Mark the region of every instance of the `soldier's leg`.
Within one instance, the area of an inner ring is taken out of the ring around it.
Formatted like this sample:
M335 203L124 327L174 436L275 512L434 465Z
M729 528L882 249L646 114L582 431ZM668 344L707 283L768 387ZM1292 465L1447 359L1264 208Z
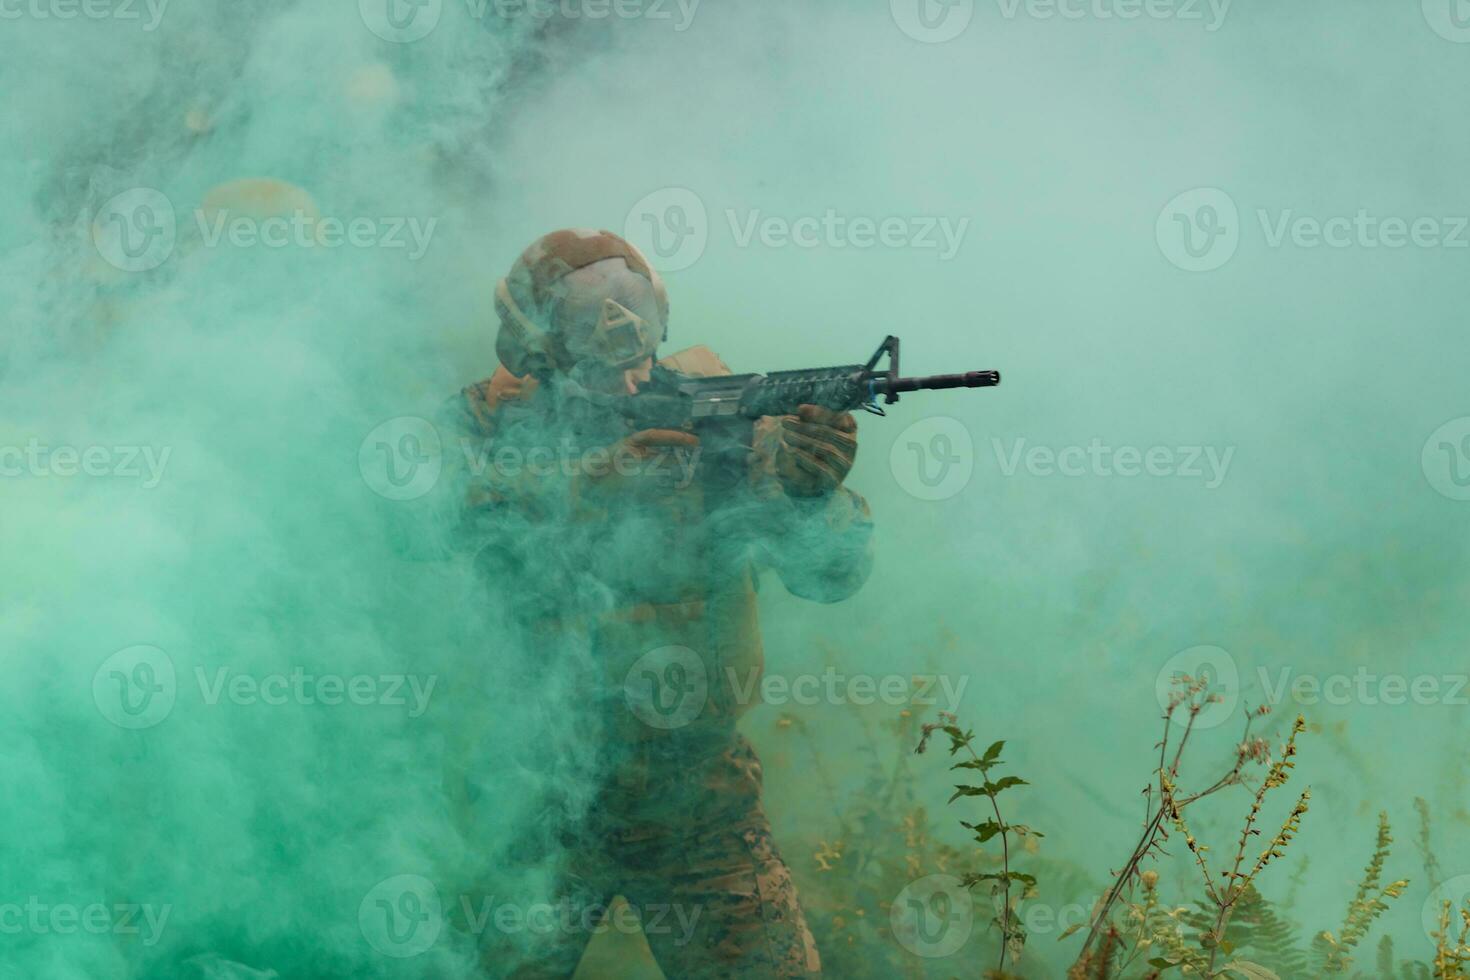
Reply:
M759 802L760 765L742 738L711 772L707 786L716 794L693 815L688 831L657 843L629 861L633 865L626 897L639 913L648 943L663 972L672 980L756 980L819 977L821 972L819 956L804 918L790 872L773 842L768 820Z
M665 882L646 881L635 899L649 945L666 976L680 980L753 980L820 977L821 969L815 944L802 914L791 875L772 842L765 819L737 828L729 828L690 842L683 858L669 869Z

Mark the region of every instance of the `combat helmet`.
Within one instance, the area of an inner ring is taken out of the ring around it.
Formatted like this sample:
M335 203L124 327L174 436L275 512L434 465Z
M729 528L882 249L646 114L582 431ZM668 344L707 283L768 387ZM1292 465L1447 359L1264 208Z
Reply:
M496 288L496 307L500 322L495 348L502 365L514 375L544 377L555 372L568 372L582 363L613 371L631 368L651 357L666 337L669 304L663 281L641 252L624 238L604 230L566 229L543 236L525 250Z

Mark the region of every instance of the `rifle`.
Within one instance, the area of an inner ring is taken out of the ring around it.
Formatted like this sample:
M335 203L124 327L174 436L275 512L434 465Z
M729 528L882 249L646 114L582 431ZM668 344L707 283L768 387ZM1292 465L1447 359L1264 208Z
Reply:
M700 481L708 487L730 489L739 483L753 442L753 423L763 416L795 415L800 405L811 404L837 412L861 411L886 416L883 406L898 402L901 394L917 391L991 387L1001 382L998 370L906 378L899 373L900 338L889 335L865 364L698 378L656 365L649 380L639 385L636 395L614 396L613 406L633 429L667 429L691 431L701 439ZM877 367L886 355L886 368Z
M638 394L622 398L617 409L637 428L700 429L750 423L763 416L796 414L799 405L812 404L840 413L860 410L881 416L886 415L882 405L897 403L901 394L925 390L992 387L1001 383L998 370L906 378L899 375L900 338L889 335L865 364L711 377L693 377L657 366L650 379L639 386ZM887 356L887 367L880 370L877 364Z

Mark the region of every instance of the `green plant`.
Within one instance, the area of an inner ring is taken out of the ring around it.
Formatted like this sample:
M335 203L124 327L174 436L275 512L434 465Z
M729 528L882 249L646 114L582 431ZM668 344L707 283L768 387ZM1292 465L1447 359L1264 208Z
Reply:
M1094 951L1101 938L1111 930L1114 907L1138 882L1143 861L1157 854L1168 835L1166 821L1181 826L1183 810L1196 802L1242 782L1242 775L1247 765L1267 761L1268 749L1264 740L1251 738L1251 725L1263 712L1247 713L1244 735L1237 747L1232 767L1208 786L1191 794L1178 791L1180 766L1200 714L1221 697L1208 689L1207 680L1185 676L1177 679L1163 713L1163 734L1158 744L1159 759L1154 782L1145 788L1146 805L1144 826L1132 850L1094 910L1088 930L1071 973L1081 979L1093 974L1096 963L1107 959ZM1155 966L1156 970L1182 963L1193 968L1193 963L1180 959ZM1171 742L1175 724L1182 726L1177 742Z
M1407 887L1406 879L1384 883L1384 870L1392 841L1387 815L1380 814L1375 846L1337 934L1324 931L1314 938L1311 957L1295 943L1296 926L1262 895L1256 884L1267 869L1284 858L1309 808L1310 790L1303 790L1269 839L1260 824L1271 793L1287 783L1296 765L1297 738L1307 727L1299 715L1275 756L1266 740L1251 736L1251 722L1266 714L1265 710L1250 712L1230 770L1202 790L1188 794L1180 789L1180 762L1200 711L1215 700L1203 681L1182 677L1165 711L1156 784L1150 784L1144 829L1132 853L1095 909L1087 937L1069 973L1071 980L1119 980L1140 968L1144 980L1155 980L1170 971L1203 978L1238 977L1259 980L1347 974L1352 968L1354 950L1365 939L1373 923ZM1254 790L1230 859L1221 867L1214 866L1209 847L1192 833L1184 813L1188 805L1233 785L1247 785L1246 768L1253 763L1266 766L1265 776ZM1203 881L1204 894L1192 910L1168 907L1158 898L1158 874L1139 868L1144 859L1160 854L1171 829L1184 843ZM1451 963L1470 932L1469 918L1458 943L1450 939L1447 921L1438 943L1441 959ZM1113 911L1125 894L1132 895L1136 886L1142 888L1142 901L1123 901L1123 914ZM1378 950L1381 977L1384 963L1392 963L1392 943ZM1171 731L1176 715L1183 718L1181 734L1171 747ZM1403 964L1404 978L1416 976L1417 965ZM1294 894L1305 865L1304 861L1290 884ZM1436 967L1435 978L1458 976ZM1427 848L1427 825L1421 834Z
M1204 975L1214 976L1217 959L1222 950L1228 955L1234 948L1225 934L1238 903L1269 864L1281 857L1299 830L1301 820L1308 808L1310 790L1304 790L1279 829L1259 855L1247 864L1247 850L1253 838L1261 836L1258 821L1268 793L1284 785L1295 766L1295 738L1305 727L1304 717L1298 716L1282 750L1281 758L1270 763L1266 777L1256 791L1239 836L1235 854L1229 869L1220 871L1218 884L1210 871L1207 854L1210 849L1190 833L1183 815L1183 807L1175 785L1167 773L1160 775L1160 786L1163 805L1173 826L1183 838L1201 873L1207 896L1213 907L1213 923L1200 934L1200 945L1208 951ZM1242 963L1254 966L1250 961L1237 961L1228 967L1240 972Z
M1465 969L1470 960L1470 907L1459 910L1460 928L1457 935L1452 929L1453 909L1450 901L1443 901L1437 927L1433 935L1435 943L1435 956L1433 964L1433 980L1466 980L1467 976Z
M1382 886L1383 866L1388 856L1392 839L1386 813L1380 813L1376 846L1350 904L1342 927L1336 937L1329 931L1321 932L1314 940L1314 946L1322 957L1321 973L1325 975L1346 973L1352 964L1351 952L1367 933L1374 920L1389 908L1387 901L1399 897L1408 884L1407 880L1397 880Z
M1414 804L1420 823L1416 842L1425 872L1428 887L1432 890L1440 884L1442 877L1436 856L1433 851L1430 837L1431 831L1431 823L1429 805L1423 797L1415 796Z
M925 806L916 798L909 748L919 733L919 714L906 708L898 713L858 712L853 721L862 729L848 751L863 761L863 776L853 788L839 795L836 781L828 777L820 741L799 713L783 713L774 726L804 760L803 771L813 773L829 801L831 815L820 835L807 836L800 847L789 850L809 924L819 945L826 974L862 980L892 980L896 977L924 978L933 964L909 955L891 938L889 902L915 879L931 872L947 872L973 859L941 840Z
M1000 906L995 923L1001 934L1001 949L995 975L1004 974L1008 955L1013 964L1019 957L1027 937L1016 911L1011 890L1013 883L1034 889L1036 884L1035 876L1012 870L1011 847L1013 838L1018 842L1025 838L1039 838L1045 835L1023 824L1006 821L1001 812L997 796L1008 789L1028 783L1017 775L991 779L990 771L1004 764L1001 754L1005 744L1004 740L993 742L982 755L973 749L974 732L960 730L953 714L939 712L940 722L923 724L923 733L915 751L922 754L926 749L929 739L935 731L943 731L950 739L949 754L951 758L964 751L969 757L953 764L950 770L964 770L977 773L981 785L958 784L948 803L964 798L983 798L989 802L991 816L976 823L961 821L962 826L972 832L977 843L984 844L997 837L1001 841L1002 861L1000 870L991 872L968 872L961 878L966 888L972 889L982 883L990 883L992 897L1000 898Z

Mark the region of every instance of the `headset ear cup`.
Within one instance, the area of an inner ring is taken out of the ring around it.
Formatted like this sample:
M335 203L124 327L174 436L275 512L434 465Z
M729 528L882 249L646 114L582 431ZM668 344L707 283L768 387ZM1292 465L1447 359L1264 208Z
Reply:
M517 376L542 375L554 367L545 332L525 315L513 297L506 279L501 279L496 286L496 307L501 326L496 339L496 353L506 369Z

